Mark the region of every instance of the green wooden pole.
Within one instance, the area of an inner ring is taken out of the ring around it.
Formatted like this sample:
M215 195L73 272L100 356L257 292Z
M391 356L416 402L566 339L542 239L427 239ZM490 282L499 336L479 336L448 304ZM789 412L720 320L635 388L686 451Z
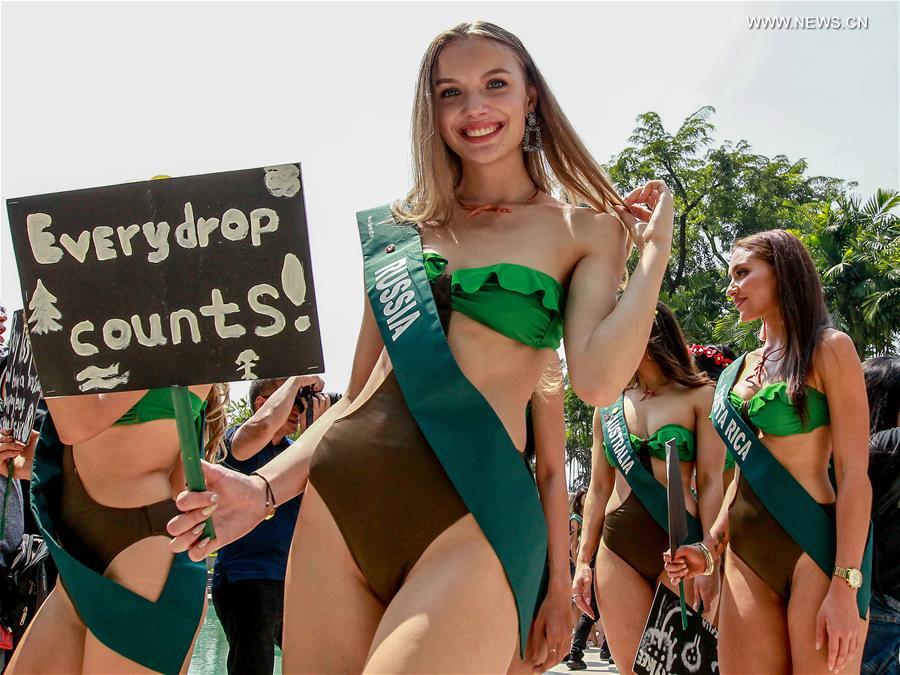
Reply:
M182 386L172 386L170 388L181 448L181 456L188 489L192 491L204 491L206 487L201 465L200 445L195 424L192 413L189 388ZM212 539L216 538L211 518L206 520L203 536Z

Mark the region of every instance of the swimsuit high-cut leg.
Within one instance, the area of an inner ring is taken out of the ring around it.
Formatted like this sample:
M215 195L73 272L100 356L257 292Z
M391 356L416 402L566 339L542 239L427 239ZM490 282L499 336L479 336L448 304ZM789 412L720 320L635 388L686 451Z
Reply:
M735 499L729 509L729 545L732 551L786 603L789 598L794 570L803 550L768 511L754 492L745 478L740 476ZM832 514L836 513L835 503L821 505Z
M141 539L157 535L169 537L166 528L167 522L179 512L172 499L165 500L146 506L130 508L111 507L96 502L87 492L77 472L71 446L64 446L62 457L62 495L57 536L64 549L88 567L101 574L121 551Z
M389 603L422 553L437 536L469 512L409 411L395 374L392 370L382 384L362 406L350 414L335 421L319 442L310 464L310 480L330 511L354 559L376 596L385 604ZM433 291L445 333L449 322L449 278L442 277L434 283Z

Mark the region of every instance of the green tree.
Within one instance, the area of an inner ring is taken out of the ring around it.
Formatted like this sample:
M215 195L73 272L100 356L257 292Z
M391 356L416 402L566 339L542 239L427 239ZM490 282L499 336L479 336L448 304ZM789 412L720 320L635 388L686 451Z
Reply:
M900 334L900 220L894 212L900 205L900 192L889 190L879 190L864 203L856 195L840 195L832 202L825 203L811 214L809 231L799 234L810 250L822 277L824 292L835 326L849 335L853 340L861 359L885 353L896 348Z

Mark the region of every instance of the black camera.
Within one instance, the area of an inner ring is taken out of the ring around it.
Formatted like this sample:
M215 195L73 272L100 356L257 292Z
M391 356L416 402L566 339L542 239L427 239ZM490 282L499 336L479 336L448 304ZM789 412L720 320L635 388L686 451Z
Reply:
M313 409L311 404L315 393L311 386L303 386L297 393L295 400L295 404L302 415L305 411L306 417L306 426L307 428L313 423ZM342 398L342 394L331 392L319 392L326 395L329 399L332 406Z

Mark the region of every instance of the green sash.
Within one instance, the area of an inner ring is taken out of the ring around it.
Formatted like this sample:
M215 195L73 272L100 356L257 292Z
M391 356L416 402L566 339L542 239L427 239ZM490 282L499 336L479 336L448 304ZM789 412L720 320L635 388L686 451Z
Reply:
M520 633L520 650L523 654L531 622L542 598L541 588L547 556L547 527L534 481L496 413L458 367L445 338L423 264L421 240L415 227L396 224L387 205L357 214L369 300L407 405L449 478L499 558L516 601Z
M615 404L601 409L603 436L606 444L615 463L615 467L624 477L637 498L663 530L668 533L668 513L666 488L642 464L631 442L624 411L624 392ZM703 531L700 521L687 512L688 534L682 544L703 541ZM633 535L640 536L640 532Z
M830 578L835 566L836 542L836 523L830 513L824 509L769 451L756 433L734 408L728 395L742 369L746 354L737 359L722 372L717 384L711 416L713 426L722 438L741 470L741 478L748 481L751 488L772 516L790 536ZM857 592L857 603L860 616L865 619L871 594L872 531L871 526L861 566L863 585Z
M31 486L32 509L42 534L59 572L60 579L80 618L92 635L109 648L143 666L164 673L179 673L189 652L202 615L207 572L205 562L191 562L185 552L175 555L166 583L158 600L153 602L129 590L84 565L65 551L57 541L55 521L59 512L62 492L62 454L64 450L49 412L43 424L34 459Z

